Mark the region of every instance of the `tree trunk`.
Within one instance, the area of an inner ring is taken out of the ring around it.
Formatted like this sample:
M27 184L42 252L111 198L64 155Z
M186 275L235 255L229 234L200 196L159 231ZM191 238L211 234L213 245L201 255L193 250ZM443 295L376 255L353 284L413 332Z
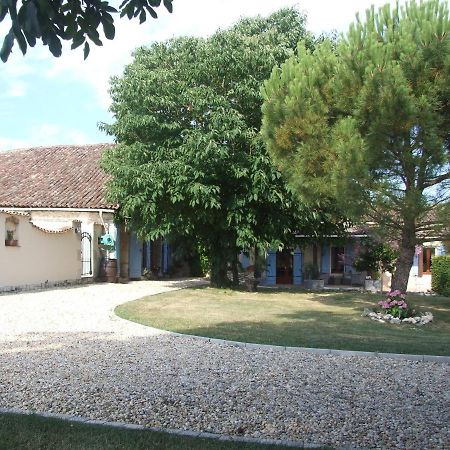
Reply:
M416 241L414 221L409 221L409 223L405 221L402 232L402 235L400 243L400 254L396 262L396 266L392 281L391 290L399 290L402 292L406 292L410 272L414 258Z
M226 288L230 287L231 283L227 275L227 260L224 255L222 255L215 250L210 253L211 275L210 280L211 287Z
M238 287L239 285L239 277L238 264L238 260L237 249L236 251L236 255L233 259L232 264L232 269L233 279L232 281L233 287Z
M254 248L254 275L255 279L257 279L261 278L261 268L259 264L259 253L258 248L256 245Z

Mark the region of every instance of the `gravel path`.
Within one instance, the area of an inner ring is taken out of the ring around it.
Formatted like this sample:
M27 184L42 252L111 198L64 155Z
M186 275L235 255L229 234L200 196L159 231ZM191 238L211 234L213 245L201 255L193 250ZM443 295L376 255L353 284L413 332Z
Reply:
M181 287L189 283L144 281L122 285L104 284L0 296L0 407L13 407L42 412L63 413L97 419L256 437L302 440L306 443L372 448L435 449L450 449L450 366L444 364L302 353L297 351L264 350L223 345L187 337L179 337L121 320L113 315L114 306L124 301Z

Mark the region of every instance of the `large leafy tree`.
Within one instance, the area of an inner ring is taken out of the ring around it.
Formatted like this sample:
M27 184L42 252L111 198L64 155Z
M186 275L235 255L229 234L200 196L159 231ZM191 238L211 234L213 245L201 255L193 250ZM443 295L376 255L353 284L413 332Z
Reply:
M10 20L11 26L4 40L0 52L0 58L6 63L16 41L21 51L25 55L28 46L34 47L37 41L41 40L44 45L48 45L50 52L55 56L60 56L62 52L62 39L71 42L72 50L84 44L84 58L88 56L90 50L89 41L97 45L102 45L101 36L99 30L101 26L106 39L113 39L115 34L114 15L120 13L120 17L126 16L130 19L139 17L140 23L144 22L149 14L153 18L157 17L156 8L160 6L162 0L123 0L118 9L114 8L109 0L24 0L20 2L16 0L0 0L0 23L6 18ZM172 0L163 0L164 5L168 11L172 12Z
M115 136L119 145L106 154L104 165L113 176L109 193L121 206L120 214L145 238L161 236L191 239L206 250L211 264L212 283L219 286L228 284L226 273L228 264L235 262L240 249L249 249L255 245L266 246L277 240L287 242L296 228L303 225L313 234L320 232L320 222L328 223L322 215L300 207L273 166L260 137L262 99L260 91L262 81L268 77L273 67L292 55L298 41L306 37L303 16L293 9L284 9L267 18L244 19L230 29L218 32L209 38L178 38L136 50L133 63L126 68L123 76L112 80L111 90L114 124L102 126L108 133Z
M422 239L439 234L438 226L449 222L448 212L442 206L449 202L450 153L450 85L449 81L450 55L448 7L446 3L433 0L417 4L413 0L402 7L386 5L377 12L373 8L367 11L365 21L356 20L334 50L326 42L312 52L300 45L297 55L273 72L264 89L263 133L273 158L302 200L310 204L334 204L355 221L372 222L386 240L395 239L399 244L400 255L397 261L393 282L393 288L405 290L416 246Z

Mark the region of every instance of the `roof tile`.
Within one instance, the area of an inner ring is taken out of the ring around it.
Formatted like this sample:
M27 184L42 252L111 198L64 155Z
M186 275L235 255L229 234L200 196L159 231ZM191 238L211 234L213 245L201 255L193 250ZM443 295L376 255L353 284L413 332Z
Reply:
M111 177L100 168L100 160L103 152L115 144L97 144L95 145L40 147L0 152L0 207L39 208L117 209L117 205L107 202L106 197L106 183Z

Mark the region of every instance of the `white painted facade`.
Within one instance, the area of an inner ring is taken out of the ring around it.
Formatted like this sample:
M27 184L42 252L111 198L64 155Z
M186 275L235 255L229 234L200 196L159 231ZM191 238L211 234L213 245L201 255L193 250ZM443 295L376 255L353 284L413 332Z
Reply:
M0 211L0 289L32 285L53 284L67 281L72 282L86 278L97 278L100 266L101 252L97 244L99 236L105 232L111 232L116 233L113 221L113 212L100 210L36 209L15 208L14 210L6 210ZM83 231L89 233L91 241L89 257L92 265L91 273L82 275L82 265L81 256L82 250L81 235ZM11 236L15 238L8 241Z

